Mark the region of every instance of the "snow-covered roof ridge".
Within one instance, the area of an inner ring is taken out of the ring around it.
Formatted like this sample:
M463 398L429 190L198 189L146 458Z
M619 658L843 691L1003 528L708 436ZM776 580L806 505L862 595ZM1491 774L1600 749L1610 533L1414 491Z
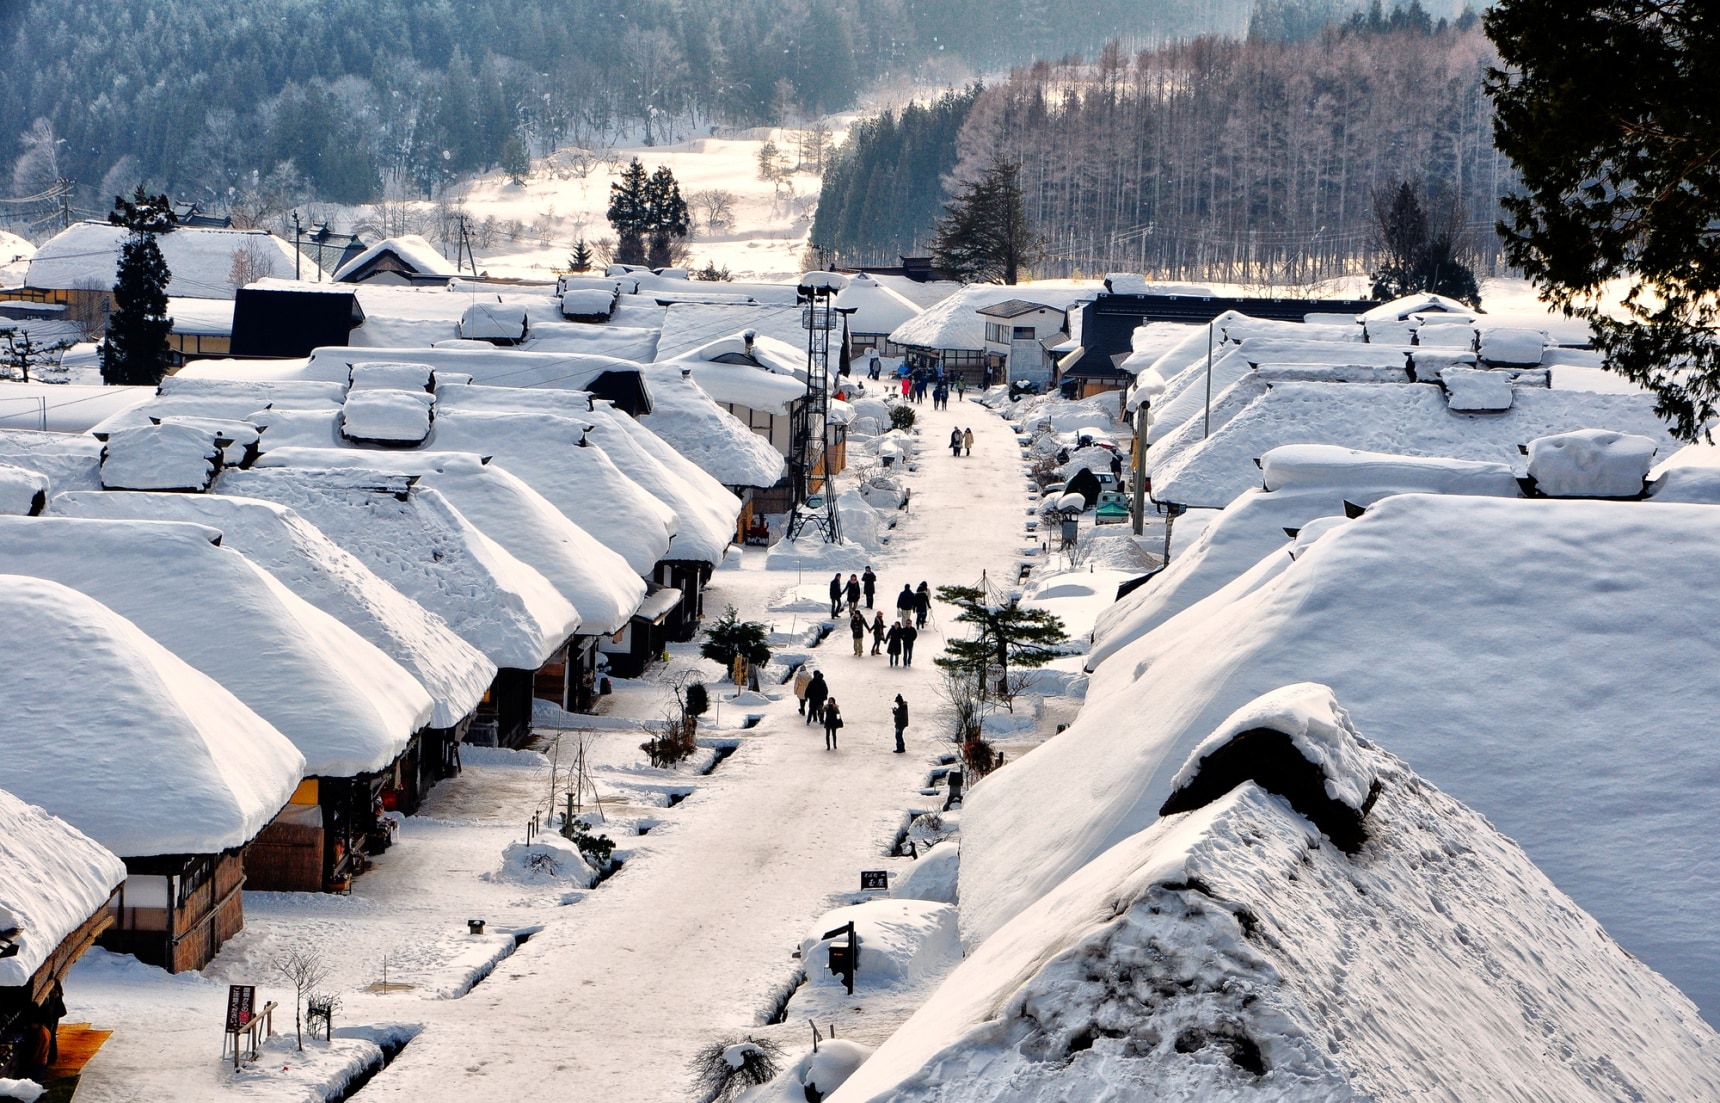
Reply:
M104 488L119 490L202 492L207 489L221 466L223 449L229 440L207 425L161 424L119 429L110 433L102 451L101 478Z
M171 275L169 290L174 297L233 300L236 289L230 279L235 253L243 249L254 250L283 275L291 271L296 259L290 245L266 231L200 227L180 227L168 233L157 235L156 240ZM74 224L40 247L32 258L25 279L26 287L68 291L93 278L106 288L114 283L122 245L131 231L105 222L87 221Z
M122 616L82 593L47 579L0 575L0 621L31 646L14 650L0 688L0 787L66 821L120 857L217 852L248 843L284 807L303 775L305 758L284 736L214 680L194 669ZM66 676L73 669L101 692L67 693Z
M220 533L202 525L172 522L0 517L0 557L11 571L52 579L87 594L125 616L183 659L222 684L295 743L305 756L309 774L340 777L377 770L390 765L431 715L432 701L422 686L396 662L330 616L308 604L238 552L216 545Z
M618 555L581 528L504 467L469 452L416 452L288 447L273 450L262 457L257 466L317 471L356 469L414 477L418 485L439 492L474 526L524 563L541 573L579 611L581 632L607 635L623 627L646 595L645 581Z
M0 957L0 990L23 986L71 934L106 904L114 889L124 882L127 870L120 859L70 824L0 789L0 931L11 931L10 940L17 949L10 956Z
M1512 468L1504 463L1431 456L1410 456L1366 451L1334 445L1284 445L1265 452L1260 459L1264 485L1268 491L1319 487L1363 490L1376 487L1390 487L1402 492L1459 493L1514 497L1519 490Z
M764 439L715 402L710 395L677 368L656 366L645 368L656 406L651 414L641 416L640 421L685 457L726 487L771 487L781 478L786 466L785 458Z
M420 362L438 371L460 371L471 375L476 384L514 387L589 390L593 381L608 372L636 373L640 366L637 362L612 356L584 353L556 353L501 349L483 343L463 344L457 347L320 348L314 351L300 374L301 378L346 383L354 365L371 362Z
M386 253L392 253L421 273L452 276L458 274L458 269L449 261L427 240L420 235L408 234L387 238L376 243L338 268L331 276L332 281L340 282Z
M837 294L834 305L839 310L853 310L848 317L848 326L851 333L889 333L922 313L922 309L899 293L863 272L851 277L846 286Z
M217 485L218 492L268 500L289 507L411 599L440 616L452 630L502 668L536 670L579 626L579 613L542 575L513 556L475 527L435 489L410 486L410 480L357 472L252 469L226 472Z
M1418 776L1403 761L1336 726L1349 770L1378 782L1366 842L1351 853L1323 843L1289 801L1246 778L1196 808L1159 819L1118 842L973 949L933 996L831 1097L832 1103L962 1103L1001 1099L1169 1098L1227 1103L1336 1100L1545 1098L1563 1103L1710 1098L1720 1091L1720 1040L1684 995L1619 945L1482 816ZM1312 718L1332 721L1315 686L1292 687Z
M435 703L428 725L449 729L476 707L495 676L496 668L482 653L455 634L441 618L407 597L293 511L274 502L216 494L197 495L82 491L55 495L49 507L53 515L90 518L188 521L220 530L224 545L241 553L310 604L336 618L398 662L422 684Z
M39 471L0 462L0 514L20 516L33 516L40 513L45 507L51 482L48 476Z
M100 490L100 476L102 444L92 436L19 429L0 429L0 462L38 473L46 477L55 492L72 489Z
M1720 596L1711 585L1715 547L1720 547L1720 509L1696 505L1409 494L1384 498L1260 580L1211 597L1116 651L1093 671L1081 715L1061 735L976 786L964 806L961 897L964 938L982 937L1106 848L1150 824L1170 791L1170 779L1197 743L1242 705L1276 686L1315 679L1333 687L1361 731L1489 818L1524 847L1547 874L1637 956L1681 986L1712 1015L1720 1013L1719 880L1692 881L1688 871L1720 864L1720 806L1706 797L1720 754L1707 738L1713 703L1698 688L1720 661ZM1572 801L1600 783L1607 798Z
M1538 438L1529 442L1527 472L1538 492L1550 497L1632 498L1642 496L1657 450L1657 440L1645 436L1598 429L1582 429Z

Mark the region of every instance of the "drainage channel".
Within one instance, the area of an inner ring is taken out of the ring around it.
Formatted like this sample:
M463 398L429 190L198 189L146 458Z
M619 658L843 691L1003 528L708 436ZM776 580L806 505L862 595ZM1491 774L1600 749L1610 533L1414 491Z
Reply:
M808 981L804 968L798 966L784 982L779 985L772 995L768 1004L759 1012L758 1019L759 1025L778 1025L787 1021L788 1007L798 989Z
M345 1037L364 1037L376 1043L381 1051L380 1059L367 1067L346 1083L337 1093L326 1098L325 1103L345 1103L356 1096L377 1076L389 1067L398 1056L417 1035L421 1027L413 1025L379 1029L361 1028L336 1029L335 1034Z

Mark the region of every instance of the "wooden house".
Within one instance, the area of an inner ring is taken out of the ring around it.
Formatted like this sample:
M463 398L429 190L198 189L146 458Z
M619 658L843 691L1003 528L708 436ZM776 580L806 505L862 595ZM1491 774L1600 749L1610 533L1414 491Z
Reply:
M405 285L444 285L460 271L428 241L417 235L404 235L383 240L341 264L331 278L338 283L361 283L370 282Z

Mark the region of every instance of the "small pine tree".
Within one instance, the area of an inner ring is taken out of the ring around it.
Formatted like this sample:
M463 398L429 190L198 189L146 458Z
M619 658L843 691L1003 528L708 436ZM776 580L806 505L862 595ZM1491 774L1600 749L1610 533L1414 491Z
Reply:
M732 668L736 658L744 658L749 665L760 666L768 662L772 653L769 647L766 625L758 622L741 621L734 606L730 605L706 633L706 639L700 648L701 656L719 663L726 669Z
M690 217L689 210L671 170L666 166L660 166L650 178L647 187L647 228L649 236L648 264L654 268L670 267L673 263L674 244L687 237L690 230Z
M531 170L531 159L525 143L516 135L511 135L504 141L500 154L500 166L514 185L523 185Z
M781 161L781 151L774 141L768 139L760 148L757 156L759 180L776 183L783 176L783 167Z
M957 622L977 627L977 634L970 640L946 640L946 655L933 660L941 669L985 680L992 667L997 667L998 685L1006 685L1011 667L1032 669L1043 665L1062 655L1061 646L1068 638L1061 619L1045 610L1026 609L1014 600L998 602L986 588L964 586L940 586L937 598L958 608Z
M1017 284L1022 268L1037 258L1041 245L1027 218L1017 163L995 159L978 180L965 185L946 207L944 216L937 224L933 255L934 264L965 282L995 282L1011 285Z
M569 270L576 273L583 273L589 271L593 264L593 253L587 242L582 238L575 242L573 251L569 259Z
M167 288L172 278L156 240L158 234L171 232L177 221L166 195L148 195L140 185L130 200L117 196L109 221L132 231L122 247L113 294L114 305L101 351L103 381L117 385L158 385L171 363L171 349L167 340L174 322L167 312Z
M710 282L731 282L733 278L732 271L726 266L718 268L713 260L708 260L705 267L692 272L692 279Z
M636 157L623 172L619 180L611 184L611 197L606 216L618 235L614 255L616 263L642 265L646 260L645 240L650 224L649 177L642 163Z

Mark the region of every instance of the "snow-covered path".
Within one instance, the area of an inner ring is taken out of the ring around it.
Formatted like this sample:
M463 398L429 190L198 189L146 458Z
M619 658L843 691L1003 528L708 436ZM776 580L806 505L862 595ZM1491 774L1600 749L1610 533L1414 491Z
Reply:
M847 718L839 752L825 752L821 731L802 723L790 694L766 709L766 718L664 824L636 842L626 868L520 949L466 998L436 1005L424 1030L392 1066L363 1089L363 1099L514 1098L526 1093L621 1101L685 1099L688 1059L704 1042L754 1026L794 974L793 952L807 927L841 895L857 889L859 870L889 865L883 858L907 809L930 801L917 795L936 756L950 749L936 724L935 657L943 636L929 625L910 669L889 669L885 656L855 658L843 625L814 654ZM876 563L880 602L891 601L903 582L939 584L1015 578L1023 540L1019 447L1005 422L975 404L955 402L949 412L933 411L929 401L919 406L922 446L910 517ZM719 572L709 602L729 602L757 618L769 593L793 580L781 572ZM912 710L908 755L891 754L890 703L900 691ZM974 429L973 457L956 459L940 445L955 425ZM875 1045L896 1023L890 1020L860 1034ZM939 624L949 625L950 610L937 610Z

